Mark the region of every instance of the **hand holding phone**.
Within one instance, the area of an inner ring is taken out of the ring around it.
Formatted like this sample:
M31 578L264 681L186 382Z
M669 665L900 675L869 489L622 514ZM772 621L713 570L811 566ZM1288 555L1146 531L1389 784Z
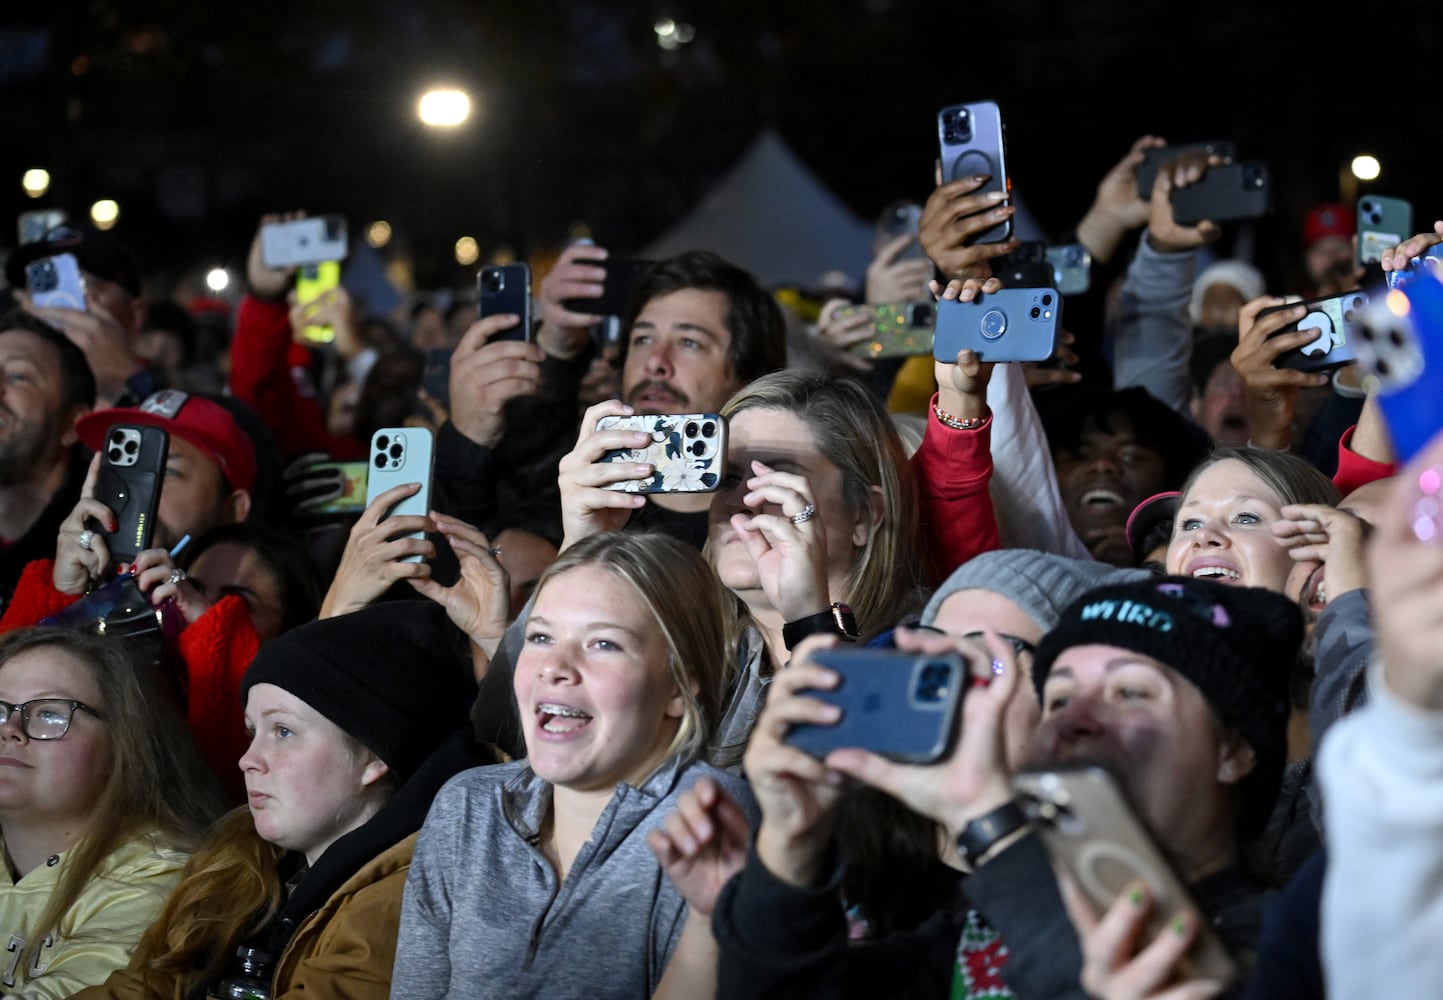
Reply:
M1186 885L1132 808L1115 778L1102 767L1076 764L1024 769L1013 778L1024 811L1034 820L1055 866L1065 869L1092 908L1098 912L1107 911L1127 887L1140 880L1146 885L1153 904L1142 938L1147 943L1166 930L1169 921L1185 906L1200 916L1196 939L1178 968L1182 979L1209 978L1228 985L1236 981L1240 969L1189 894Z
M1174 161L1183 156L1197 156L1205 160L1215 156L1227 161L1236 155L1234 143L1229 140L1215 140L1203 142L1150 147L1144 150L1142 161L1137 170L1137 184L1139 197L1145 201L1150 200L1158 173L1164 163Z
M76 257L68 252L34 260L26 266L27 285L32 306L36 308L60 308L83 312L87 310L85 282Z
M655 265L655 261L632 258L605 258L587 261L588 266L603 272L598 293L594 296L578 296L561 300L562 307L570 312L598 317L624 317L630 314L635 294L644 278Z
M100 465L93 496L115 515L116 530L110 531L95 518L88 519L86 527L97 534L105 535L112 569L131 563L139 553L151 547L157 525L159 498L164 479L168 453L169 433L160 427L118 423L108 430L100 452Z
M1195 226L1203 221L1219 222L1258 218L1268 213L1271 207L1269 174L1266 164L1259 161L1245 161L1211 166L1199 181L1189 186L1173 188L1171 199L1175 221L1182 226Z
M415 485L420 487L386 510L382 517L428 517L430 510L430 497L433 473L433 436L431 431L423 428L399 427L376 430L371 441L366 493L366 507L370 507L379 495L397 486ZM424 540L425 531L417 529L404 536L419 541ZM414 550L403 561L422 562L423 554Z
M1332 372L1358 359L1351 344L1357 337L1358 324L1369 299L1365 293L1349 292L1340 295L1315 298L1302 303L1309 310L1302 318L1283 327L1269 336L1274 337L1306 330L1316 331L1315 340L1284 352L1273 361L1274 368L1289 368L1305 372ZM1296 308L1297 303L1264 308L1257 314L1258 318Z
M836 673L841 681L832 689L803 692L840 710L838 721L831 725L793 724L784 738L787 743L820 758L841 747L858 747L897 761L916 764L930 764L947 755L953 744L960 700L969 679L965 663L956 653L918 654L889 650L837 648L816 651L811 661Z
M599 459L603 463L644 463L651 466L652 472L646 479L631 479L606 485L606 489L637 493L701 493L715 491L720 484L722 468L726 459L727 426L724 418L716 413L605 416L595 425L598 431L627 430L645 433L650 439L643 448L610 450Z
M318 310L319 300L329 292L339 287L341 278L341 267L337 261L327 261L301 266L296 274L295 287L297 308L307 320L301 327L301 340L311 344L328 344L334 342L336 334L334 324L314 323L308 321Z
M983 363L1002 362L1045 361L1054 355L1059 344L1062 303L1061 294L1050 286L1043 288L1002 288L995 292L978 294L969 302L943 299L937 303L935 334L933 352L935 359L955 364L958 353L965 348L975 351Z
M946 182L974 176L988 178L978 193L983 195L998 194L1004 199L1010 194L1011 181L1007 171L1005 147L1005 129L997 102L988 100L945 107L938 114L938 128L942 181ZM971 238L974 243L997 243L1005 241L1013 235L1010 216Z

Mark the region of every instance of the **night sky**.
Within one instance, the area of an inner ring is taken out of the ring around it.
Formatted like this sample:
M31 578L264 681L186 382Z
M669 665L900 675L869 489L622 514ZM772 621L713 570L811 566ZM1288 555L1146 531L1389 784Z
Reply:
M1302 213L1314 203L1339 197L1339 169L1359 151L1379 156L1384 174L1362 190L1410 198L1422 228L1443 212L1435 193L1443 7L1426 0L1335 7L1314 4L1046 2L924 4L898 0L673 2L359 2L219 4L97 1L8 6L0 38L0 109L7 138L0 153L0 208L10 215L50 204L83 215L96 197L116 198L123 214L116 231L166 286L190 269L240 261L260 213L273 208L345 213L354 231L385 217L397 232L388 253L408 255L422 286L465 285L473 272L450 258L456 237L474 234L485 258L502 246L526 256L563 243L571 223L585 220L599 241L623 252L639 248L687 211L763 127L772 127L862 219L898 197L926 198L936 151L935 112L945 104L991 97L1003 106L1015 185L1047 229L1059 235L1080 217L1099 178L1139 134L1156 133L1175 141L1231 137L1243 157L1271 163L1276 214L1257 231L1259 260L1280 287L1293 279ZM415 121L414 99L432 82L460 83L477 97L480 115L456 134L431 133ZM23 196L19 176L34 165L52 171L52 192L38 203ZM660 17L692 27L693 40L671 51L657 45Z

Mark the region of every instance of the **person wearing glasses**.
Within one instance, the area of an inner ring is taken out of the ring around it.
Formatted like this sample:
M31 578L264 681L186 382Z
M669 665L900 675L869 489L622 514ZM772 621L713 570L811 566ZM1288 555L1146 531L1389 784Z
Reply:
M389 997L401 902L416 836L436 791L458 770L484 762L471 752L465 716L474 687L468 661L444 643L445 613L436 605L397 601L298 627L264 644L240 685L251 744L238 763L245 777L248 805L224 817L196 854L126 966L80 997L165 998L250 995L223 991L222 984L251 973L269 984L271 997L319 996L379 1000Z
M158 692L147 669L122 641L49 628L16 629L0 640L0 834L9 881L0 889L0 940L7 944L0 973L0 994L31 998L67 997L125 965L137 941L156 916L189 857L223 807L219 788L203 763L181 719Z

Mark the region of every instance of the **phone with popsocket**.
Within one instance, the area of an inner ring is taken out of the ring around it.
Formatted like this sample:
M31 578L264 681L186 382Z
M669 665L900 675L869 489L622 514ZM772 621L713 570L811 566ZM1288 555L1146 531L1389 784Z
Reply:
M1291 332L1306 330L1316 330L1315 340L1283 353L1274 362L1274 367L1317 373L1331 372L1357 360L1352 344L1356 339L1362 312L1369 302L1368 295L1358 290L1338 295L1315 298L1302 302L1269 307L1258 312L1258 318L1302 305L1308 309L1302 318L1271 335L1269 339Z
M1108 910L1127 887L1141 879L1153 902L1139 940L1144 945L1167 931L1170 921L1185 906L1198 915L1196 939L1179 963L1179 979L1210 978L1229 985L1237 980L1240 968L1191 897L1181 876L1131 805L1121 785L1108 770L1096 764L1074 763L1020 770L1012 780L1023 811L1033 820L1055 866L1065 869L1098 916Z
M971 176L984 175L990 179L973 194L982 195L997 192L1010 195L1011 181L1007 171L1005 145L1005 129L999 107L995 101L986 100L949 106L940 110L937 115L942 180L948 182ZM1006 241L1012 234L1012 220L1008 218L972 238L971 243L993 243ZM1005 199L997 205L1009 204Z
M933 356L940 361L955 364L959 350L974 350L983 362L1019 362L1046 361L1056 353L1061 337L1062 295L1050 285L1042 288L1003 288L993 293L979 293L970 303L943 299L937 302Z

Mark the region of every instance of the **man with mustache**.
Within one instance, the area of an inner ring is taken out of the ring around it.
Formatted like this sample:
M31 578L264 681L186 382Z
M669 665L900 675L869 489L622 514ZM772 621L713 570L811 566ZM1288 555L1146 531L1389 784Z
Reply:
M36 316L17 310L0 319L0 610L7 606L26 563L53 555L58 528L79 497L89 458L88 450L79 446L75 425L96 403L96 383L82 350L60 332Z

